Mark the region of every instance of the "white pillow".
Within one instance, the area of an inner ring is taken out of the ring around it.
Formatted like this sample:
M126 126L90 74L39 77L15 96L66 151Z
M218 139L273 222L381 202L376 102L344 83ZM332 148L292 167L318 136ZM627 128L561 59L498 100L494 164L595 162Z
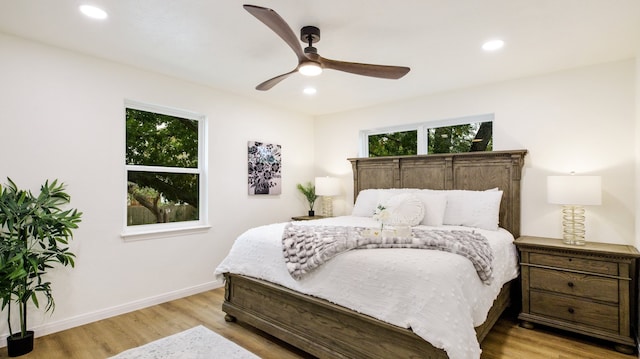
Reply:
M374 189L367 189L359 192L354 205L352 212L352 216L371 217L374 213L376 208L379 202L379 192L382 190Z
M446 191L447 198L447 202L444 219L444 224L451 225L459 225L490 230L498 230L500 204L503 192L500 190L493 189L484 191L454 190Z
M414 193L421 201L424 207L425 214L420 224L430 226L442 226L444 222L445 211L447 204L447 197L446 193L440 191L426 190L421 190Z
M402 193L393 196L380 204L390 213L390 218L384 223L394 226L414 226L420 224L424 216L424 207L421 200L412 193Z
M356 199L352 212L352 216L369 217L373 216L379 204L384 202L396 194L416 192L416 189L366 189L360 191Z

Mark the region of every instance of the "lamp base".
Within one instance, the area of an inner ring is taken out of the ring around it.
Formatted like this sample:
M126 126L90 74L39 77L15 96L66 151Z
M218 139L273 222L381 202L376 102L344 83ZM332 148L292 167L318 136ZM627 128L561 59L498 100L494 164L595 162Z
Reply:
M332 217L333 215L333 208L332 197L330 196L324 196L322 197L323 201L322 202L323 212L322 212L324 217Z
M586 245L585 236L585 211L583 207L579 206L564 205L562 210L563 220L562 222L563 226L563 243L570 245Z

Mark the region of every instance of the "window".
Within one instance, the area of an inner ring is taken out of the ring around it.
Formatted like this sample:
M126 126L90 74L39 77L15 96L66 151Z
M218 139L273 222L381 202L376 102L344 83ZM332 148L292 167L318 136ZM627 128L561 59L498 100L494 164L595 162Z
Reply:
M481 151L491 151L493 147L492 133L493 115L481 115L448 120L429 122L378 129L361 131L361 145L360 156L365 157L393 156L423 154L450 153Z
M380 134L369 135L368 139L369 157L374 157L400 155L413 155L417 154L418 144L418 130L411 130L409 131L402 131Z
M125 165L127 176L126 190L127 200L125 235L196 227L206 224L206 136L206 121L203 115L127 101L125 105L126 137L126 154Z
M428 154L443 153L456 153L480 151L492 151L492 121L479 122L457 125L438 127L428 129Z

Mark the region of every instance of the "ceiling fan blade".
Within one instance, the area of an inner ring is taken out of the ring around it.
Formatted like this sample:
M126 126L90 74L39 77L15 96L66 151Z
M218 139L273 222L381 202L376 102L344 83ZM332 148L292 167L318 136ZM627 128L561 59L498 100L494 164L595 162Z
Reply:
M310 53L305 55L309 59L320 63L323 68L331 69L355 74L359 75L390 79L398 79L404 76L410 71L410 67L379 65L358 63L339 61L324 58L316 54Z
M256 90L258 90L265 91L270 89L277 84L291 75L298 72L297 68L290 72L280 75L263 82L257 86L256 85Z
M288 24L282 19L278 13L271 9L252 5L245 5L242 6L247 11L267 26L286 42L296 55L299 62L306 60L305 56L299 41L295 34Z

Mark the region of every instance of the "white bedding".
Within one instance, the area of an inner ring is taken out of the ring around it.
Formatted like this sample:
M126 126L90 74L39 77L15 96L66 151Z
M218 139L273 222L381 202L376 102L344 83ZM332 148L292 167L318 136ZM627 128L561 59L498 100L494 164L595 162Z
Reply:
M484 322L491 307L503 284L517 277L518 273L517 256L512 234L502 228L494 231L455 226L442 226L437 229L474 230L484 235L489 241L494 254L493 280L490 285L483 284L469 260L456 254L431 250L403 249L378 249L352 250L337 256L300 281L293 279L287 270L282 250L282 236L285 223L279 223L254 228L247 231L236 240L229 254L214 272L218 277L227 272L245 275L273 282L303 293L318 297L400 327L409 328L436 347L444 349L451 359L479 359L481 351L474 328ZM345 216L295 223L299 225L317 225L321 224L347 226L379 227L379 223L368 217ZM423 226L419 228L437 228Z

